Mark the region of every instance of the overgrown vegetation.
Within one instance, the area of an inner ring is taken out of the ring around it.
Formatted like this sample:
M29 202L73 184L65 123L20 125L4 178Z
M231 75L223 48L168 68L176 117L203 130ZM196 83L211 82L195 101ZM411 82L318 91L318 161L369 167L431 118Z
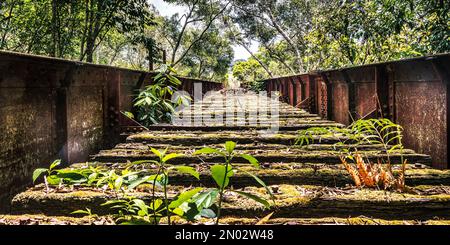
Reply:
M395 189L401 191L405 191L405 168L407 159L404 159L402 150L404 149L402 142L402 127L394 123L388 119L369 119L365 120L361 119L354 122L349 126L344 128L332 127L325 128L317 127L301 130L295 144L301 146L312 144L317 140L321 140L326 137L332 137L339 141L333 145L335 149L339 152L341 161L344 166L351 176L354 182L357 187L362 187L390 189ZM365 145L381 145L386 157L384 158L378 157L376 163L368 161L369 159L364 160L364 152L358 149ZM402 170L398 177L394 176L392 169L391 154L394 153L400 154L401 158Z
M233 67L233 76L243 83L251 83L256 80L262 80L267 78L307 72L313 70L335 68L394 60L403 58L450 51L450 33L448 29L448 20L450 16L450 4L446 1L413 0L405 1L378 0L332 1L313 0L309 1L239 1L233 1L233 10L230 17L234 23L228 25L236 44L247 50L252 54L248 59L236 62ZM251 48L255 43L259 44L257 48Z
M232 0L167 0L154 2L142 0L127 1L111 0L62 1L58 0L3 0L0 5L0 49L125 67L145 70L165 63L175 66L181 75L224 82L230 77L229 72L231 65L233 77L245 84L275 76L302 73L306 71L364 64L450 51L448 24L450 9L448 1L413 0L403 1L382 0L328 1L317 0L279 1L274 0L254 1ZM233 57L237 46L236 53L241 57Z
M47 188L50 185L99 185L104 184L108 187L113 190L119 190L122 185L123 181L129 170L127 169L123 171L121 176L117 175L114 171L112 173L111 171L107 172L97 167L90 166L84 169L56 169L61 163L60 158L51 163L48 169L44 168L38 168L34 170L33 175L33 182L37 181L39 177L43 175L44 182Z
M167 63L177 67L183 76L195 77L224 81L227 72L233 59L232 43L222 35L220 18L224 12L229 9L229 5L222 1L202 0L198 1L172 0L161 1L157 4L151 1L141 0L126 1L118 0L97 0L75 1L47 0L32 1L28 0L5 0L0 2L0 50L5 50L56 57L143 70ZM169 2L174 6L179 6L183 13L171 12L170 16L165 7Z
M172 119L172 115L177 107L183 105L189 105L191 98L187 95L181 93L177 93L177 87L181 85L181 81L175 76L176 72L171 66L163 65L156 76L152 79L154 83L146 86L142 91L141 90L135 100L134 105L137 111L137 120L145 126L147 127L153 124L162 123L169 123Z
M346 157L341 157L342 163L351 176L354 182L357 187L363 187L361 186L372 188L382 187L384 189L395 189L401 191L405 191L405 173L406 159L402 164L402 168L400 173L398 177L394 176L390 163L384 168L383 164L379 161L376 163L365 162L360 154L355 154L356 168L351 164L347 163Z
M167 187L169 183L169 175L170 171L177 171L181 173L190 174L199 180L199 174L193 167L179 165L179 166L168 165L167 162L175 158L182 156L182 154L174 153L167 154L167 149L161 151L153 148L149 149L158 157L159 161L147 160L134 162L133 164L140 164L149 163L156 164L157 168L157 173L152 175L146 175L140 178L135 179L128 187L130 190L143 183L152 183L152 201L149 206L145 205L143 201L135 198L131 200L132 204L126 203L124 210L132 211L139 207L137 214L146 218L152 216L155 225L158 223L162 213L166 215L168 224L171 224L171 215L172 213L183 217L184 211L179 207L183 202L179 200L187 200L189 199L198 192L203 189L199 188L182 193L176 200L169 203L168 192ZM163 193L163 199L155 199L155 191L157 186L162 187ZM117 202L111 201L114 205ZM123 200L118 201L123 203ZM149 212L150 209L153 212Z
M219 188L210 189L209 191L210 195L216 196L218 192L219 197L216 223L218 225L221 214L222 203L224 198L224 195L227 190L227 188L230 184L230 178L238 171L243 171L237 168L233 168L232 159L236 157L240 157L246 160L256 168L260 167L258 160L252 156L247 154L236 154L235 151L236 143L232 141L227 141L225 144L223 149L218 149L207 147L201 149L194 152L193 155L204 154L215 154L224 157L224 164L216 164L210 167L211 174L216 183ZM270 208L270 203L265 199L247 192L232 190L230 190L240 195L254 200L260 203L266 207L266 208ZM245 171L244 172L252 177L261 185L266 188L267 193L272 196L272 192L265 184L261 179L251 173Z
M168 224L172 224L172 216L176 216L189 221L197 220L203 217L210 218L215 218L218 225L221 214L222 203L227 192L232 192L260 203L266 208L271 207L270 203L263 198L251 193L229 189L231 176L238 171L242 171L254 178L256 182L264 187L268 194L273 197L271 191L262 180L253 174L238 168L233 167L232 161L233 157L240 157L247 160L255 169L260 167L257 159L247 154L237 154L234 150L237 143L227 140L223 149L203 148L193 153L194 155L205 154L216 154L224 157L224 163L210 166L211 176L217 184L217 188L206 188L199 187L186 189L175 196L169 196L168 190L169 186L170 173L174 171L192 176L199 180L199 173L195 168L185 165L172 165L167 162L184 155L177 153L167 153L168 149L160 150L149 148L151 152L158 157L158 160L142 160L128 163L126 167L118 173L118 170L110 170L90 167L81 169L55 169L60 163L60 159L53 162L48 169L40 168L34 171L33 178L35 182L43 173L47 191L50 185L60 189L63 185L80 186L87 186L104 190L109 190L115 193L115 198L101 205L115 210L116 223L125 224L159 224L162 218L166 218ZM151 198L149 202L132 195L134 189L143 184L151 184ZM85 210L76 210L71 214L79 214L87 216L91 219L97 216L87 207ZM149 174L148 167L156 167L156 174ZM162 196L157 195L157 191L162 191Z

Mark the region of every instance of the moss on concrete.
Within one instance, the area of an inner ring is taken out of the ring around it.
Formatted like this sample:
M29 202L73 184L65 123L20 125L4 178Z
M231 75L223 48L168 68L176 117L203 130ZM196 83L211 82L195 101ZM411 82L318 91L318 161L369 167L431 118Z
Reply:
M375 219L369 217L360 217L355 217L343 218L337 217L315 218L272 218L262 224L269 225L450 225L450 220L426 220L422 221L416 220L397 220ZM221 224L236 225L255 225L260 220L257 218L248 218L232 217L229 216L221 218L220 222ZM176 224L212 224L214 220L210 219L202 219L196 222L187 222L183 220L176 220Z
M307 184L333 187L338 186L344 186L353 183L349 175L342 165L315 164L311 163L270 163L265 167L258 169L248 164L235 164L236 168L249 172L259 177L268 184L292 184L303 185ZM411 186L422 185L450 185L450 170L441 170L425 168L417 168L413 165L408 164L406 174L406 184ZM173 171L170 177L170 183L177 185L214 186L215 184L210 175L209 167L202 164L192 164L191 166L198 170L200 174L200 181L189 175L183 174ZM232 180L231 184L236 187L240 187L258 185L251 176L248 176L245 172L241 171L235 174ZM72 168L85 168L90 165L103 167L105 169L117 169L118 173L128 165L124 164L92 163L80 163L71 165ZM136 170L142 171L144 169L149 174L156 174L156 169L149 165L136 166ZM398 166L394 166L394 174L398 174L400 171Z
M89 207L95 214L107 214L113 212L108 206L102 206L102 204L109 200L120 199L126 199L126 196L120 192L116 193L112 191L106 191L99 188L74 186L72 191L70 188L57 189L59 188L50 188L48 193L44 185L39 185L15 196L12 201L12 207L11 212L14 214L26 213L35 214L41 213L51 215L63 215L70 216L70 213L76 210L84 210ZM133 196L145 200L150 201L152 197L149 191L142 192L138 191L133 191L126 194L129 196ZM169 189L169 198L173 198L174 194L172 193L178 193L182 188L176 186ZM163 196L159 189L155 194L159 199Z
M274 194L276 206L272 207L274 218L319 218L331 216L336 217L344 217L364 215L379 218L413 219L424 220L435 217L450 218L450 195L443 190L439 193L433 193L409 194L370 189L342 188L335 188L310 185L274 185L269 186ZM110 209L99 205L107 200L118 198L113 195L92 190L75 190L71 192L59 193L45 193L44 189L33 189L16 196L13 201L14 213L42 213L50 215L69 215L73 210L91 208L95 213L102 214L112 213ZM224 201L224 215L236 215L240 217L250 217L261 216L271 210L265 210L261 204L232 192L227 192ZM249 192L270 199L264 188L252 187L244 187L244 191ZM145 186L134 194L145 200L150 201L150 188ZM187 189L180 187L171 187L170 192L172 196ZM419 189L423 191L428 188L423 186Z
M362 217L355 217L343 218L337 217L315 218L272 218L263 223L266 225L450 225L450 220L441 219L417 220L393 220L379 219L361 216ZM0 225L114 225L116 224L112 216L87 217L52 216L28 214L24 214L22 215L0 215ZM244 218L229 216L221 217L220 223L230 225L252 225L257 224L260 219L258 218ZM197 221L189 222L178 217L172 217L173 224L208 224L212 225L215 221L212 219L203 218Z
M58 216L50 216L39 214L23 214L19 215L0 215L0 225L112 225L116 224L113 218L109 216L98 216L90 217L86 216L82 217Z

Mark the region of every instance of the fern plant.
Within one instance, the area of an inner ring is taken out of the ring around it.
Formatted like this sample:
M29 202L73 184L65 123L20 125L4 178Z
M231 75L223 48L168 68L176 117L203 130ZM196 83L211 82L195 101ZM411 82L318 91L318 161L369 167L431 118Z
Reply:
M390 162L390 156L393 152L398 151L402 152L404 148L402 143L403 133L402 135L403 128L399 125L394 123L388 119L361 119L354 122L349 126L344 128L332 127L312 127L305 130L300 130L297 138L295 144L301 146L305 146L314 143L317 136L319 142L326 136L332 136L339 141L334 144L334 148L351 155L358 151L359 146L366 144L372 145L375 144L382 145L384 152L387 156L387 162ZM346 149L345 146L349 146Z
M382 158L378 158L377 163L365 162L361 155L357 151L354 153L356 166L351 165L341 158L342 162L357 186L362 185L369 187L381 187L385 189L389 189L393 188L400 191L404 191L405 187L405 173L407 160L404 158L403 151L404 147L402 143L403 133L403 128L399 125L394 123L388 119L369 119L365 120L356 120L350 127L351 132L361 137L361 142L365 143L382 145L384 153L386 154L386 161ZM391 154L396 151L400 152L400 160L402 165L400 174L397 179L394 175L391 166ZM385 168L382 163L386 164Z
M304 146L315 143L315 136L319 136L319 144L321 141L323 136L327 135L331 135L331 132L332 134L334 128L326 127L311 127L309 128L304 130L300 130L298 131L298 135L295 142L295 145Z
M387 156L387 163L391 163L390 159L390 155L396 150L401 152L404 148L402 143L403 133L403 128L399 125L394 123L388 119L369 119L365 120L358 120L353 123L350 127L351 131L361 136L362 137L361 142L365 142L371 144L381 144Z
M386 189L393 187L399 190L404 189L404 181L406 161L402 152L404 148L402 143L403 133L403 128L399 125L394 123L388 119L369 119L365 120L361 119L353 122L350 126L343 128L332 127L322 128L315 127L300 131L295 144L302 146L314 143L315 136L319 136L319 142L323 136L332 136L339 141L333 145L335 150L338 150L340 157L342 163L351 176L356 186L362 186L371 187L380 186ZM382 158L378 158L376 164L364 160L359 148L364 144L375 145L382 145L383 152L386 156L386 160ZM400 153L402 168L399 178L395 178L392 173L391 160L391 156L395 151ZM354 165L347 162L347 159L354 161ZM382 163L387 165L385 168Z

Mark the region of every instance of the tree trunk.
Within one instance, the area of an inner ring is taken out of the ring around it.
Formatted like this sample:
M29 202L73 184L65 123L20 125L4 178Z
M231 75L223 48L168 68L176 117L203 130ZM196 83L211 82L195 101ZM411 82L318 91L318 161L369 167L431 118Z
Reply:
M178 37L172 53L171 60L172 65L175 61L176 55L176 53L181 43L181 41L187 26L190 22L190 17L191 17L196 5L198 1L197 1L193 3L192 8L189 9L189 12L185 18L185 21Z
M248 45L246 45L242 42L239 43L239 44L246 49L249 53L262 67L267 73L271 79L272 77L273 79L273 75L269 69L260 59L255 56L247 46Z
M51 19L52 25L51 24L52 38L52 42L51 47L50 56L55 57L57 56L57 49L59 41L58 40L58 0L52 0L51 5L52 3L52 15Z
M92 36L93 35L89 35L87 42L86 49L86 60L87 62L91 62L93 61L94 45L94 41L95 41Z
M82 61L84 58L85 52L85 48L86 38L88 31L88 25L90 17L89 4L89 0L85 0L85 18L83 32L81 39L80 52L80 56L79 60Z
M273 50L270 49L269 45L262 43L263 45L266 49L267 50L270 57L277 60L284 66L293 74L295 74L296 73L294 69L289 66L283 59L279 57L275 54L274 54Z
M271 22L273 26L281 35L286 41L293 49L295 53L297 66L298 66L297 71L302 71L302 67L301 56L299 49L297 47L288 35L283 29L276 21L274 16L270 8L268 8L269 17Z
M193 46L202 39L207 30L209 30L209 29L214 21L226 10L231 1L230 1L226 3L226 4L218 13L214 15L210 18L208 23L201 33L199 37L194 40L177 60L178 61L172 62L172 65L173 67L183 60L183 59L188 53Z

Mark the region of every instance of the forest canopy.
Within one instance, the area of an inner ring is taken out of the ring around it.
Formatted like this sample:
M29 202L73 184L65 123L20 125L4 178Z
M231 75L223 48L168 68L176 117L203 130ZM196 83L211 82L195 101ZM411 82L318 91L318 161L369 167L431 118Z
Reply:
M3 0L0 4L0 49L144 70L154 69L165 62L175 67L180 75L219 81L235 80L245 83L276 76L301 73L313 70L372 63L450 51L450 0L291 0L164 0L183 11L175 13L170 9L157 10L152 0ZM245 60L234 60L235 47L240 47L248 53L249 58ZM256 43L258 47L256 51L250 47Z

